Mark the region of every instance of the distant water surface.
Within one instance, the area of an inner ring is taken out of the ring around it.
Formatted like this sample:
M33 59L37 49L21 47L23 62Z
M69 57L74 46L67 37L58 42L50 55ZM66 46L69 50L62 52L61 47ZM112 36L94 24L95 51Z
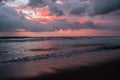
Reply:
M1 37L0 40L0 64L6 63L19 62L24 62L37 60L44 59L57 58L62 57L60 58L65 57L81 54L85 54L87 52L91 52L101 50L116 49L120 48L120 37L20 37L22 38L18 37Z

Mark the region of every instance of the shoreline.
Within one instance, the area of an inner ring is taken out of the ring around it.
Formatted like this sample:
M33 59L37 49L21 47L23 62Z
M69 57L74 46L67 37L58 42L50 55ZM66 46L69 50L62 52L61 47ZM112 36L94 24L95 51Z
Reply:
M119 73L120 72L118 66L120 62L119 57L120 59L120 49L114 49L116 50L112 50L98 51L92 52L88 54L79 56L73 56L65 58L54 59L46 60L35 61L31 62L19 63L14 63L2 65L0 65L0 79L12 80L38 80L64 80L68 79L71 80L75 80L68 77L69 74L70 76L70 77L74 78L78 77L76 76L77 75L83 76L79 73L81 72L83 73L87 73L89 71L90 71L89 74L92 73L96 73L96 74L100 73L94 70L95 69L99 66L98 71L100 70L104 72L107 67L111 66L109 70L106 71L109 72L114 75L111 71L112 70L116 72L114 73ZM64 79L55 79L58 78L54 76L58 76L59 78L59 75L63 75L60 77ZM74 73L70 73L70 72L74 72L76 75L72 74ZM84 80L91 80L91 79L83 79ZM103 79L97 79L98 80L105 80ZM100 72L101 74L102 76L102 72ZM53 78L51 79L51 75ZM96 79L92 79L93 80L97 80ZM87 74L82 75L84 76ZM114 80L113 79L110 79L110 80ZM118 71L116 70L117 68L118 70ZM90 76L93 77L93 75ZM115 80L117 80L118 79L114 79ZM107 77L107 72L106 75ZM50 76L50 79L47 78L49 78ZM44 79L39 79L42 78ZM116 74L118 75L120 74ZM95 77L97 78L97 76ZM107 78L106 80L108 80ZM88 71L87 70L88 68ZM83 69L83 72L82 71ZM65 76L67 77L64 77Z
M116 60L104 63L104 64L94 66L84 67L77 67L66 69L55 69L56 71L56 73L46 73L42 75L36 76L38 77L33 77L29 78L31 77L21 78L10 78L5 80L120 80L120 59L119 59L117 60Z

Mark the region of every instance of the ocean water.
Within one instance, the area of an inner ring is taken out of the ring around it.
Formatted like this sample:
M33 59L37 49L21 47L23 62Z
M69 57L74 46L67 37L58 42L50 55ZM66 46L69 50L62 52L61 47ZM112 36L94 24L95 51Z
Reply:
M33 61L45 59L57 58L61 58L66 57L77 55L84 55L89 54L89 52L99 51L100 50L104 50L119 49L120 47L120 37L1 37L0 40L0 64L14 63L23 62Z

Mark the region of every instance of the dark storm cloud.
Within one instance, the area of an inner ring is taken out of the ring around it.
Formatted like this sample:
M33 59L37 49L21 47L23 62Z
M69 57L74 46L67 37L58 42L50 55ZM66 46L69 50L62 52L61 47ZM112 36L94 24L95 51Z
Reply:
M10 31L16 31L16 29L23 28L24 28L25 24L24 20L21 20L20 17L14 9L8 7L0 6L0 32L4 32L7 31L5 32ZM18 16L19 16L19 17L18 18Z
M108 14L110 18L111 17L120 18L120 10L117 10Z
M58 16L60 16L64 14L62 10L59 9L55 6L51 6L50 9L51 13L49 14L54 14Z
M106 14L114 11L120 9L120 0L59 0L60 1L64 4L59 5L61 4L56 4L56 3L58 0L29 0L29 2L28 6L35 7L43 7L48 6L51 11L51 13L56 13L56 15L60 15L64 13L69 13L73 15L77 15L76 16L83 14L82 13L84 14L93 15ZM51 5L56 7L55 8L51 7Z
M108 17L119 15L119 11L115 11L120 9L120 0L60 0L59 1L63 2L61 3L63 4L58 4L56 3L58 0L30 0L30 1L28 5L32 7L43 7L47 6L49 8L51 16L52 14L55 15L60 16L62 15L72 17L71 15L73 15L79 17L79 18L84 17L85 17L87 13L88 15L92 13L92 15L98 15L102 14L105 15L105 16L103 16L104 18L102 19L106 19L106 17L107 16ZM51 21L46 24L42 24L34 23L30 22L29 27L27 27L27 30L34 31L32 32L42 31L40 32L47 31L55 31L63 29L63 30L67 30L69 29L74 30L87 29L85 28L93 29L98 30L96 29L103 30L120 30L120 26L119 22L117 23L98 23L98 24L93 22L89 20L87 21L82 22L84 23L77 22L79 21L70 22L66 19L60 19L62 20L56 19L52 21ZM98 20L102 18L101 16L99 17L92 16L90 17L95 17L95 19L99 19ZM113 12L113 13L108 15L109 12ZM111 21L114 18L110 18ZM108 14L106 15L104 14Z
M5 2L10 1L8 0L0 0L0 2ZM15 0L10 0L12 1L13 1Z
M75 6L72 10L71 8L70 14L75 15L81 15L82 13L86 13L85 12L88 7L87 5L82 5L84 6L77 6L75 9Z
M90 17L94 17L94 19L98 19L98 20L102 18L99 14L102 14L106 16L104 16L103 20L104 19L107 17L113 17L118 15L119 17L120 10L119 12L120 6L119 7L118 2L120 5L120 0L59 0L63 2L61 4L55 3L58 1L56 0L30 0L27 6L32 7L34 9L36 7L45 7L47 6L50 11L50 15L55 15L59 16L64 15L65 19L55 19L52 21L50 21L45 24L43 24L27 20L24 17L24 15L18 13L13 9L9 7L5 7L5 4L4 6L0 6L0 32L15 31L17 30L15 29L23 29L34 32L40 32L53 31L57 31L62 29L63 30L74 30L87 29L91 29L98 30L96 29L103 30L120 30L120 23L112 23L112 21L109 25L109 23L101 23L97 24L93 22L91 21L93 20L87 20L82 23L78 22L77 19L80 18L84 18L85 16L85 14L93 13L94 16L90 16ZM76 17L78 18L74 21L72 22L68 22L70 21L65 17L69 17L69 19L73 19L71 18L75 16ZM106 15L105 14L110 13L108 12L113 12L110 14ZM97 14L97 16L99 15L99 17L96 17ZM111 20L114 18L110 18ZM93 18L89 18L91 19Z
M58 0L51 0L52 2L56 2Z
M106 14L110 12L112 12L116 10L120 9L120 0L90 0L90 1L92 5L94 10L94 14L96 15L97 14Z
M47 6L48 7L50 11L50 15L55 15L60 16L64 14L63 10L61 9L58 8L60 7L57 7L55 2L58 0L30 0L28 4L28 6L33 7L31 8L39 7L43 7Z
M0 0L0 2L5 1L7 0Z
M94 22L90 21L86 21L82 23L76 21L72 22L67 21L69 20L64 19L58 20L57 19L55 20L50 22L46 24L40 24L34 23L29 25L31 26L27 27L28 29L27 30L34 32L47 32L45 31L49 32L63 30L76 30L87 29L102 30L112 30L110 31L114 30L115 31L120 30L120 26L119 28L120 24L116 25L117 24L95 24ZM32 27L33 26L35 27Z
M0 32L12 32L14 31L15 33L16 29L24 29L28 31L35 32L42 32L51 31L66 30L73 30L88 29L94 29L109 30L120 30L119 23L118 25L114 24L113 25L109 24L95 24L94 22L90 21L86 21L82 23L75 21L74 22L70 22L66 19L56 19L52 21L47 22L49 23L43 24L35 22L29 21L23 18L20 18L23 16L19 16L19 14L14 10L10 8L6 7L0 7Z
M58 7L62 9L66 15L72 16L70 15L79 16L84 16L87 12L89 5L90 7L89 1L85 0L60 0L64 3L62 5L58 5Z
M65 15L72 15L70 14L74 15L78 15L77 16L82 14L83 12L84 14L89 6L88 0L29 0L28 6L33 7L31 8L39 7L43 7L47 6L49 8L50 12L50 14L55 14L59 16L63 15L65 12L66 14Z
M42 7L47 5L45 1L46 0L29 0L29 4L28 5L32 7Z

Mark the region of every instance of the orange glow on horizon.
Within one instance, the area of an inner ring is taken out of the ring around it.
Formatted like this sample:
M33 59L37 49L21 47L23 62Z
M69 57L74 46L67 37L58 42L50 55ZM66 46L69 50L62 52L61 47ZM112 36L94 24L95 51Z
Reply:
M117 32L112 31L100 30L86 29L82 29L80 30L62 30L50 32L18 32L15 34L21 36L25 35L23 36L37 37L45 37L54 36L52 37L57 36L102 36L100 35L104 36L103 35L105 36L110 35L115 36L113 35L120 32L118 31L119 32L115 31Z

